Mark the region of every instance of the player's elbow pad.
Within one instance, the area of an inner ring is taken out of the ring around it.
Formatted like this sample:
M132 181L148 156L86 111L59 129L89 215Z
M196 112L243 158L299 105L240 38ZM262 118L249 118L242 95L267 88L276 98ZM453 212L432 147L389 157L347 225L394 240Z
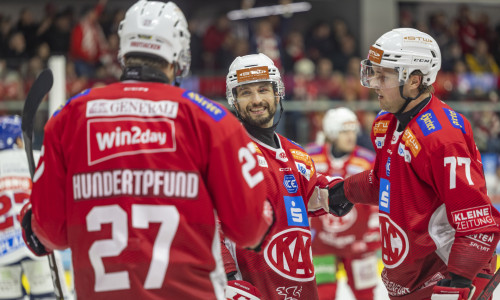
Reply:
M347 214L353 208L354 204L348 200L345 194L344 189L344 182L343 180L336 183L328 190L329 206L329 212L337 216L341 217Z

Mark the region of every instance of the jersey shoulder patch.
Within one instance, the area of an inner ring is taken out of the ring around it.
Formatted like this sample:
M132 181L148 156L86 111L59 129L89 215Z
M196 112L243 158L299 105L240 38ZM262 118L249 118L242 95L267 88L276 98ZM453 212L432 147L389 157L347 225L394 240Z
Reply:
M304 149L301 145L290 139L286 138L289 142L298 147L302 149L303 151Z
M432 109L428 109L420 114L416 119L416 121L422 132L424 136L427 136L442 129L441 123L439 121L435 113Z
M377 114L376 118L377 118L384 115L390 113L384 110L382 110Z
M316 144L312 143L307 145L306 145L305 149L307 153L311 154L309 155L314 155L322 153L323 147L323 146Z
M81 97L89 94L91 90L90 88L89 88L75 95L67 100L65 104L61 104L56 110L53 114L52 117L54 117L58 115L62 109L66 106L72 101Z
M463 116L459 113L456 112L451 109L445 108L443 108L445 114L453 127L458 129L462 131L463 135L464 134L466 133L464 124L464 120Z
M192 102L203 110L207 114L213 119L217 122L224 118L228 112L217 103L197 93L192 91L187 90L183 92L182 97Z

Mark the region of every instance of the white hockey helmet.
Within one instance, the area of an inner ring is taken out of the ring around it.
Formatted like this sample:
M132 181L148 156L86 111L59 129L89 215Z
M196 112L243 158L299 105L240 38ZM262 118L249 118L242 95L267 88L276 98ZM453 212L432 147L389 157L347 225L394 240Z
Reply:
M251 83L266 81L272 82L275 90L282 101L284 97L284 86L278 69L270 58L260 52L259 54L253 54L242 56L238 56L232 63L229 68L229 71L226 78L226 95L229 105L234 105L235 100L235 88L238 86Z
M331 140L335 140L338 136L341 131L354 131L358 133L360 129L360 125L357 117L354 112L349 109L344 107L339 108L331 109L327 111L323 118L323 131L326 137Z
M177 65L177 72L176 76L184 77L188 74L191 60L190 47L190 35L187 22L183 13L175 3L171 2L166 3L157 1L152 1L140 0L129 8L120 24L118 32L120 39L120 47L118 57L123 66L125 56L132 54L136 54L156 56L166 60L169 63Z
M410 28L398 28L390 31L382 35L370 48L368 58L361 62L361 84L366 87L373 88L375 83L381 81L372 79L376 79L373 67L382 67L396 70L398 74L398 80L389 86L384 86L388 88L402 85L406 82L413 71L419 70L424 74L422 84L430 86L435 80L438 72L441 66L441 55L439 47L434 38L427 34L418 30Z

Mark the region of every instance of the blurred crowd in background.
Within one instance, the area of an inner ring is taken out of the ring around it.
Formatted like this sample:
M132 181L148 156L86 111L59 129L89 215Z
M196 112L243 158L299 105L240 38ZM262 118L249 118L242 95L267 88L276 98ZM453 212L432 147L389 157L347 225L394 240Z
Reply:
M192 66L190 76L183 81L182 87L195 90L212 99L221 100L225 99L225 76L229 66L235 57L261 51L271 58L282 71L287 100L306 101L308 106L318 100L333 100L345 102L372 101L377 98L359 84L359 64L366 53L360 53L359 39L343 19L315 20L299 31L293 25L294 15L283 15L232 21L228 19L226 11L212 16L208 23L195 18L188 19L191 35ZM0 100L23 101L27 92L40 70L47 67L48 58L55 55L64 55L67 59L66 67L67 99L86 88L117 81L122 73L117 57L119 42L117 31L125 12L124 8L108 6L107 0L98 0L95 4L76 10L73 6L61 7L48 1L43 12L34 12L27 6L16 16L0 13ZM500 24L492 24L486 11L472 13L469 6L460 3L454 16L437 11L427 15L425 19L417 19L404 5L399 7L399 27L413 27L428 33L435 38L441 47L442 57L442 67L434 86L436 95L445 101L499 103L500 69ZM491 171L495 174L490 178L500 178L500 172L498 156L500 152L500 120L498 110L463 112L473 124L477 145L482 153L493 153ZM289 112L280 127L286 135L305 143L313 141L321 123L322 112ZM358 143L371 148L368 136L373 119L378 111L356 111L364 128ZM297 136L297 117L307 121L307 141ZM242 1L243 5L253 1Z

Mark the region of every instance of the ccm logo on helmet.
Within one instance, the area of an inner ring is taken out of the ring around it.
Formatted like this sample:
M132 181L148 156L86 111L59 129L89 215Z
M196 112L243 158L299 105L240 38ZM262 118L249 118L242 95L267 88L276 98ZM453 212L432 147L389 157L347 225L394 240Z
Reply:
M430 63L431 61L431 59L418 58L414 58L413 61L413 62L420 63Z

